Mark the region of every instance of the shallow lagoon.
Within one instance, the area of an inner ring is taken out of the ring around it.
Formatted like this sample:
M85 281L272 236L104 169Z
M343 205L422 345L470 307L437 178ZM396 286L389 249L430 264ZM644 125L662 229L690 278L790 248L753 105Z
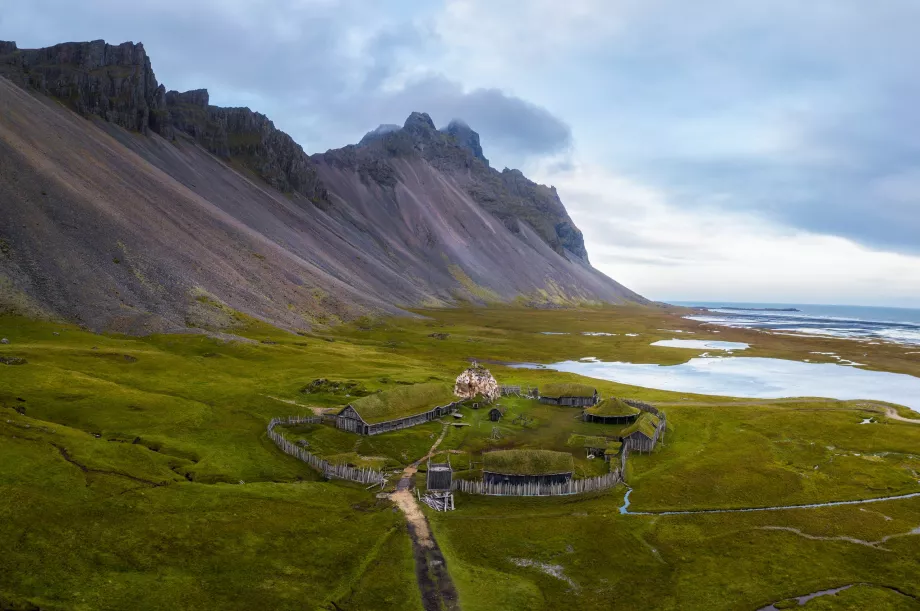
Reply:
M810 363L781 359L746 357L694 358L686 363L669 366L620 362L586 361L565 361L547 365L521 364L517 366L528 368L546 368L631 385L657 389L698 394L767 399L795 397L820 397L844 400L861 399L883 401L903 405L920 412L920 378L904 374L864 370L848 366L829 363Z
M697 340L671 339L669 340L660 340L652 343L651 346L670 347L696 349L721 350L727 351L740 350L744 350L750 347L748 343L726 341L706 340Z

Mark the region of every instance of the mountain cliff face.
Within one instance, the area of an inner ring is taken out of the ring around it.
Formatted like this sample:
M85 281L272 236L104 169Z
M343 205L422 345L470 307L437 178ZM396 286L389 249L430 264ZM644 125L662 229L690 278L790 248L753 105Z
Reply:
M533 183L516 170L491 169L474 130L457 120L440 132L425 113L413 113L402 126L382 125L355 145L310 156L265 116L245 108L222 108L210 105L207 91L169 92L157 82L142 44L111 45L99 41L20 51L14 43L0 43L0 152L0 310L65 317L93 328L139 333L200 328L228 328L239 322L239 312L294 330L375 313L398 313L407 307L515 301L534 304L619 303L645 300L590 267L583 240L553 188Z

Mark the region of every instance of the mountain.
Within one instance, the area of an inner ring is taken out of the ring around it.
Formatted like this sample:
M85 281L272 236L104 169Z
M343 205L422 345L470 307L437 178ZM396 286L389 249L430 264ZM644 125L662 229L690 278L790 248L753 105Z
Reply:
M263 115L247 109L211 106L207 91L170 92L157 81L142 44L95 41L28 50L0 41L0 300L0 311L60 317L95 328L137 333L234 327L242 314L295 330L371 314L405 312L404 308L513 301L532 305L646 301L590 266L581 233L569 217L554 188L536 184L517 171L491 169L474 130L458 120L438 131L427 114L414 112L402 126L382 125L354 145L311 156Z

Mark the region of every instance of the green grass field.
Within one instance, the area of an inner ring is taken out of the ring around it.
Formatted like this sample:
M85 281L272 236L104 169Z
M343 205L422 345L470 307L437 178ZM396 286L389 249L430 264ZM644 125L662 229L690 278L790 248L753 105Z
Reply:
M665 444L650 455L631 454L627 471L633 511L755 507L877 497L920 491L920 425L889 420L859 401L753 402L650 390L543 370L512 369L501 361L545 362L586 356L674 364L697 354L693 351L650 347L652 341L672 337L665 329L694 330L694 338L750 342L750 355L805 359L810 351L832 351L878 368L920 375L920 366L889 345L875 346L867 358L843 341L778 337L730 329L717 336L669 311L632 308L550 310L498 309L423 311L424 317L360 321L312 335L294 335L253 322L234 341L201 335L133 337L92 334L71 325L0 317L0 356L27 362L0 368L0 609L421 609L411 548L402 513L361 486L324 480L308 466L280 452L264 434L269 418L348 404L351 392L373 392L429 382L449 384L474 358L487 365L502 384L588 383L602 394L668 403ZM852 583L869 584L809 602L805 609L920 609L920 535L920 498L861 505L770 512L659 516L620 515L625 488L587 497L528 499L458 496L454 513L427 512L465 609L752 609L811 592ZM585 437L613 437L619 427L582 422L579 408L554 407L519 398L501 398L507 413L497 424L488 420L488 410L464 407L438 449L449 453L458 477L478 477L484 450L547 449L573 454L576 478L606 473L607 463L585 457ZM424 455L443 428L434 423L373 437L358 437L324 425L284 428L286 437L307 440L311 452L334 461L398 470ZM618 336L581 336L598 331Z

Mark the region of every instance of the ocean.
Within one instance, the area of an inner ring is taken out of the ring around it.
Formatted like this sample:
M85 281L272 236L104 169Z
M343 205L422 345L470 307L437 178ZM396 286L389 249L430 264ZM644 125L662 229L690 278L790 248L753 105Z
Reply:
M763 329L781 332L904 344L920 346L920 309L885 307L835 305L765 303L703 302L670 302L676 305L705 308L705 312L688 316L690 319L722 326Z

